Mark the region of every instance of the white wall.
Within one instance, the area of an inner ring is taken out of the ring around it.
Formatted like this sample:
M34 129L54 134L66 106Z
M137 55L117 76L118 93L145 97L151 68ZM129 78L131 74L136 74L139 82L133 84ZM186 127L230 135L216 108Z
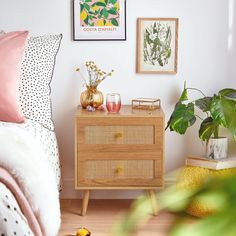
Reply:
M189 86L204 90L209 95L224 87L235 86L235 62L236 56L235 45L236 41L235 12L236 5L235 0L147 0L127 0L127 41L123 42L72 42L71 37L72 32L71 13L71 0L42 0L38 1L28 0L17 1L13 0L2 1L0 3L0 28L8 31L28 29L32 35L63 33L64 37L58 57L56 69L52 86L53 112L59 142L64 182L66 189L63 194L64 197L71 197L73 192L74 161L73 120L73 115L76 107L79 103L79 96L82 90L80 79L74 71L77 66L81 66L86 60L95 60L97 64L107 70L114 67L115 71L114 76L106 80L99 88L105 94L112 91L121 93L123 104L129 104L132 98L139 97L157 97L161 98L164 110L168 118L175 102L180 93L185 79ZM135 73L136 22L136 17L178 17L180 21L179 38L179 62L177 75L139 75ZM182 165L187 154L200 154L205 151L197 136L197 128L192 128L186 137L182 137L166 131L166 170L170 171ZM120 192L95 192L93 197L133 197L136 193L118 191Z

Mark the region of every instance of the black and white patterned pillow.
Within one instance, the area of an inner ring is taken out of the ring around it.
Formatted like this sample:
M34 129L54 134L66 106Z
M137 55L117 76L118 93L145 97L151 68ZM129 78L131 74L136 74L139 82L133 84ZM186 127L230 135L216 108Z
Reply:
M20 100L22 111L25 117L40 123L45 127L51 130L54 130L54 125L52 119L52 111L50 94L51 92L50 84L52 79L55 63L56 56L60 46L62 35L50 35L35 37L30 37L26 49L25 54L22 65L22 71L20 88Z

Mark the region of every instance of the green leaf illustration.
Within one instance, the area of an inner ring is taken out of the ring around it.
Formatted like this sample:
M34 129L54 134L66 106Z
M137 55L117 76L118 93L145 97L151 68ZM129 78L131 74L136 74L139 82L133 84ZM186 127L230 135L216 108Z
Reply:
M92 11L87 12L91 15L96 15L96 13Z
M88 2L92 2L92 0L85 0L86 4Z
M93 6L101 6L105 7L106 5L106 3L102 2L95 2L95 3L91 5Z
M83 21L87 24L85 25L88 25L89 19L89 17L88 17Z
M80 4L80 12L82 12L84 8L84 5L82 4Z
M103 8L100 14L102 15L107 19L109 15L108 10L107 12L106 8Z
M109 0L109 3L114 4L118 1L116 0Z
M84 8L88 11L90 11L90 6L86 3L84 3Z
M116 8L112 8L108 10L108 14L109 13L113 15L117 15L117 11Z
M112 19L111 20L112 25L116 26L120 26L119 25L118 21L114 18Z

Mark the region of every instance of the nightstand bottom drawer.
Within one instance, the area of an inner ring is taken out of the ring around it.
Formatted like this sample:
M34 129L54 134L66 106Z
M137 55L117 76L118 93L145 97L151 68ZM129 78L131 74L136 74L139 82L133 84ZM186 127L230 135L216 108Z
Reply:
M97 161L93 160L89 160L84 163L84 178L88 180L97 179L105 179L109 180L124 179L153 179L154 177L154 161L152 160L101 160Z

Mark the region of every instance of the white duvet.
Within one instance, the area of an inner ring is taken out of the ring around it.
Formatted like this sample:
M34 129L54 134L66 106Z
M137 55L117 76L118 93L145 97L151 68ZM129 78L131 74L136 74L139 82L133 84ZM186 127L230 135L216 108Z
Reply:
M59 198L57 178L54 171L40 142L34 135L23 128L21 126L12 124L13 125L0 125L0 165L8 170L17 180L23 192L30 204L43 229L44 236L56 236L60 226L60 215ZM14 214L9 219L9 224L14 224L16 220ZM0 213L5 211L4 205L0 203ZM0 221L1 229L7 225ZM2 186L0 186L0 193L4 191Z

